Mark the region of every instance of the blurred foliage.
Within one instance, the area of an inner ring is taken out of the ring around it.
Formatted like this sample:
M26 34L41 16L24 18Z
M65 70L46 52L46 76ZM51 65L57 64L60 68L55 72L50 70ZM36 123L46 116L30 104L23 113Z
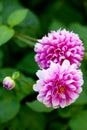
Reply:
M0 0L0 130L57 130L87 130L87 122L86 124L87 116L87 1L85 0L52 0L46 1L48 0ZM64 28L77 33L80 37L84 44L85 50L85 54L84 59L81 66L81 71L82 69L84 80L83 91L75 103L65 108L61 109L62 108L56 109L48 108L44 105L36 100L37 93L33 91L32 87L35 82L36 78L35 73L38 69L38 67L34 60L34 44L36 43L36 39L38 39L52 30L58 30L59 28L63 29ZM9 91L2 87L2 82L4 77L8 76L12 76L12 74L17 71L20 72L20 76L16 80L16 86L13 90Z

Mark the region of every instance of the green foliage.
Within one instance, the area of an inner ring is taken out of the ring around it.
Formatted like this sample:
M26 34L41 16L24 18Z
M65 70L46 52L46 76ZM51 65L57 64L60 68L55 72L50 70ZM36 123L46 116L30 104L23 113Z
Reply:
M73 117L71 119L69 123L71 128L71 130L86 130L87 128L86 119L87 121L87 111L86 110L77 114ZM80 126L80 124L81 124L81 125Z
M24 72L31 74L35 74L35 73L38 69L38 67L34 59L34 55L36 55L34 53L30 53L27 55L18 63L17 68Z
M2 25L0 27L0 47L2 45L12 38L14 34L14 30L10 28L6 27L8 26Z
M58 31L56 30L61 29L65 28L65 25L62 23L58 21L55 20L50 24L49 29L50 30L55 30Z
M56 122L52 122L49 128L49 130L59 130L57 129L62 130L67 130L68 126L67 128L67 125L62 124L64 123Z
M24 75L21 75L16 82L17 83L14 91L15 91L16 95L17 98L19 98L17 99L21 101L22 99L28 95L29 95L33 94L33 90L32 87L34 83L34 80L32 78L23 76Z
M70 25L69 28L71 30L78 34L82 40L84 44L86 51L87 49L87 26L83 26L78 23L74 23Z
M87 5L86 1L78 0L65 1L63 0L46 1L42 0L30 0L25 2L24 0L1 0L0 3L0 130L48 130L46 129L53 130L87 130L87 124L86 122L87 118L87 19L86 21L87 13ZM36 83L37 78L35 74L39 68L34 58L35 55L34 50L34 46L38 39L39 39L44 35L53 30L63 29L63 27L78 34L83 42L85 49L85 53L84 60L82 61L80 69L82 70L83 74L84 81L83 90L76 102L69 106L63 109L59 108L58 109L48 108L43 104L36 100L37 93L33 92L33 84ZM13 90L9 91L3 87L2 80L7 76L11 76L15 81L16 85Z
M19 10L17 9L22 9L23 8L19 2L18 0L2 0L1 4L2 8L1 12L2 22L5 23L6 23L9 15L14 11Z
M57 110L59 115L63 118L68 119L66 118L71 118L77 114L78 113L82 111L83 107L84 106L80 106L80 104L77 105L73 104L63 109L60 108ZM79 109L78 110L78 108L79 108Z
M27 102L27 106L28 106L33 110L37 112L50 112L54 109L52 108L48 108L43 104L36 100L30 103Z
M17 10L13 12L12 12L8 18L7 23L12 27L13 27L21 23L25 18L28 12L28 9L19 9L21 10Z
M82 105L87 104L87 94L83 91L80 95L76 102L75 103L75 104L80 105Z
M9 68L1 68L0 71L0 82L2 82L3 78L7 76L12 76L12 73L16 71L15 69Z
M32 78L25 76L21 73L20 72L20 76L16 78L16 86L14 90L14 92L15 96L14 94L15 98L16 98L20 101L26 96L29 94L32 94L33 92L32 85L34 84L34 80ZM1 69L0 72L0 82L2 82L4 78L4 77L8 76L12 76L12 73L13 75L15 71L16 73L16 70L9 68L11 69L7 68L5 69ZM7 95L8 97L8 95L13 93L10 92L9 94L6 90L6 94L5 97Z
M9 121L7 120L11 120L15 115L16 117L17 112L18 113L20 106L20 105L16 98L9 97L0 101L0 122L3 123Z
M39 21L36 15L30 10L28 10L27 15L23 21L21 22L19 26L23 28L28 30L29 29L25 27L29 27L30 30L32 31L33 30L37 30L39 26ZM31 30L31 29L32 29L32 30Z
M39 114L26 107L24 107L24 108L21 109L23 110L19 113L21 117L22 122L21 120L21 122L24 126L24 130L27 126L27 129L34 130L35 129L40 130L44 130L45 126L45 119L43 114L41 114L37 115ZM30 114L27 114L28 113ZM25 119L25 120L24 121L24 119Z
M8 124L5 123L4 127L3 125L3 130L7 127L9 126L9 130L29 130L27 129L32 130L37 130L35 129L40 130L44 130L46 121L45 122L45 118L43 114L39 113L39 115L38 117L38 113L37 113L33 111L27 107L26 106L22 106L20 111L16 117L12 120L11 119L11 123L9 120Z

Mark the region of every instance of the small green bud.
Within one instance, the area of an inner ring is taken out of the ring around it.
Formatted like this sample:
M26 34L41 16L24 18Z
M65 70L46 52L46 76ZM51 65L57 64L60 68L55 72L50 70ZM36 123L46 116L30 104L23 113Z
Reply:
M17 71L18 72L14 72L12 76L13 81L14 80L17 79L20 75L21 74Z

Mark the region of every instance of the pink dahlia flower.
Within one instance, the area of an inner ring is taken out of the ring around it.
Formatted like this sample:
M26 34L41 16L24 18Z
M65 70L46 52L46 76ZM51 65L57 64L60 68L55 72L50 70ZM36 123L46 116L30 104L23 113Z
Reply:
M74 102L75 102L75 101L78 97L82 90L83 81L82 72L80 70L76 69L76 64L74 64L70 65L70 62L68 60L64 60L62 64L62 65L51 62L51 64L49 68L48 69L38 70L38 72L36 73L39 78L39 79L33 87L33 89L39 93L37 97L37 99L41 102L42 102L48 107L58 108L59 107L64 108L64 107L69 105Z
M44 68L45 69L49 68L51 61L53 62L62 64L62 62L66 59L70 61L70 64L76 63L78 67L79 65L80 67L80 62L82 61L84 54L84 49L82 41L80 40L78 35L72 32L66 31L65 29L63 30L53 31L52 32L47 35L49 36L44 36L40 41L39 39L37 44L36 42L35 48L36 49L34 49L37 54L36 53L35 59L38 64L40 68Z

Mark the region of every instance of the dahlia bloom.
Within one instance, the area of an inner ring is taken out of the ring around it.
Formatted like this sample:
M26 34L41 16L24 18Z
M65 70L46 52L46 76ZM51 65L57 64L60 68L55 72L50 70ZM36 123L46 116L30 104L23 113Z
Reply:
M38 40L38 43L36 43L34 50L36 53L35 59L38 64L40 68L44 68L45 69L49 68L51 61L53 62L62 64L62 62L66 59L70 61L70 64L76 63L78 67L80 66L80 62L82 61L84 54L84 49L82 41L80 40L78 35L72 32L66 31L64 28L63 30L53 31L50 33L48 33L48 36L44 36L42 39Z
M64 107L69 105L74 102L75 102L75 101L78 97L79 95L82 91L83 80L82 73L81 71L77 69L77 65L75 64L70 65L70 62L68 60L64 60L62 64L62 65L54 63L55 62L51 62L51 64L49 68L48 69L38 70L38 72L36 73L39 79L33 87L33 89L39 93L37 96L37 99L48 107L59 108L59 107L64 108Z
M15 87L15 83L13 79L10 77L8 76L4 78L3 83L3 87L4 87L9 90L11 90Z

